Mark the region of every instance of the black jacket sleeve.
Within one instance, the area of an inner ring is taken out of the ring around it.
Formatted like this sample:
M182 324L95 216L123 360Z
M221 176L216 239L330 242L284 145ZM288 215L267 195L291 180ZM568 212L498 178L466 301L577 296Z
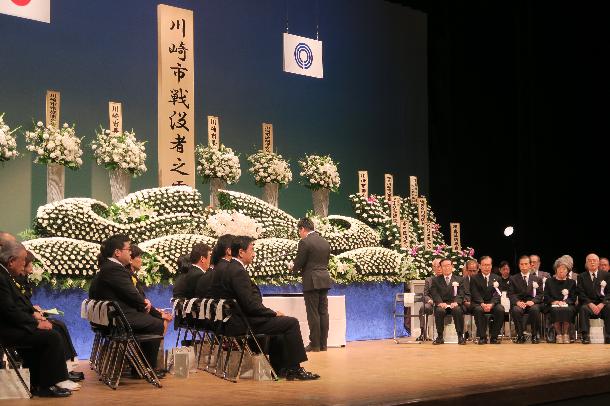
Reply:
M272 317L276 315L276 312L264 306L258 296L253 293L250 279L247 273L244 269L234 269L232 270L231 281L231 286L236 295L238 303L245 315L250 317L259 316L263 316Z
M19 306L18 301L20 297L16 297L10 280L5 276L0 276L0 320L8 325L15 327L20 327L27 331L32 332L36 330L38 323L33 316L33 308L31 312L27 311L24 305ZM2 269L0 272L4 272Z

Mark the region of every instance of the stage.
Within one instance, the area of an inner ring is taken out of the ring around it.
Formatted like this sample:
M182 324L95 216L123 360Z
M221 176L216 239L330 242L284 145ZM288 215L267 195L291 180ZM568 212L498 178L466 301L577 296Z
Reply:
M610 346L573 344L569 345L548 344L530 345L517 345L505 341L500 345L466 345L396 344L391 340L349 342L345 348L331 348L328 352L312 353L305 367L320 374L321 380L306 382L256 382L244 380L237 383L227 382L201 371L184 380L169 376L163 380L163 388L157 389L143 381L124 379L116 392L99 382L86 361L81 362L87 377L81 391L73 394L70 398L54 400L35 398L31 401L5 401L0 403L15 405L86 405L119 404L174 405L200 403L219 405L366 405L435 404L458 405L520 405L541 403L610 392Z

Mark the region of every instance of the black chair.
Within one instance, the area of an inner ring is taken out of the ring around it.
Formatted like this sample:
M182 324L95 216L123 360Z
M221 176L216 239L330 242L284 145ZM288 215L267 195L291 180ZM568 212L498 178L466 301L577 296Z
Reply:
M161 388L162 386L156 374L143 353L139 343L162 339L163 335L147 334L134 334L121 308L114 301L102 301L90 299L85 299L81 308L81 316L89 321L95 335L90 362L91 366L98 374L103 382L114 390L118 387L126 360L140 377L145 379L155 387Z
M237 382L240 376L243 360L246 353L250 356L257 354L262 355L271 373L272 379L277 380L277 375L260 343L261 340L265 340L269 337L264 334L255 334L238 304L234 299L216 299L202 298L200 304L198 319L206 321L205 326L210 329L213 338L210 342L210 350L207 358L205 370L214 375L233 382ZM237 325L244 327L239 331L229 331L228 322L232 319L237 319Z
M0 341L0 354L5 355L10 366L15 372L21 383L27 395L32 399L33 396L28 386L20 372L19 367L15 358L15 347L5 345Z

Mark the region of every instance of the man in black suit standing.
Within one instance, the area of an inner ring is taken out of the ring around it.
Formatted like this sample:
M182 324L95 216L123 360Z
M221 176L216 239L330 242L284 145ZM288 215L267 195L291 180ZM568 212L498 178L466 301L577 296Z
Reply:
M305 351L326 351L329 325L328 304L328 291L331 286L331 279L328 270L328 265L330 257L330 244L315 231L313 222L307 218L301 218L297 225L298 232L301 239L298 244L298 248L292 271L302 276L303 291L310 334L309 338L310 342Z
M512 276L509 285L509 295L511 306L511 314L514 321L517 332L517 336L516 343L521 344L525 343L524 331L526 326L524 322L524 314L528 314L527 321L531 324L532 344L538 344L539 317L541 309L541 304L543 299L542 280L538 277L530 274L530 256L524 255L519 258L519 264L520 273Z
M176 281L172 293L174 298L183 298L190 299L196 296L196 288L199 280L208 270L210 266L210 255L211 249L207 244L201 243L197 243L192 246L190 254L190 259L191 265L187 273L177 280Z
M33 308L30 302L19 289L14 278L24 274L27 252L23 245L13 240L1 236L0 245L0 343L9 346L18 346L17 350L24 360L26 365L30 370L30 381L33 395L49 397L65 397L71 395L71 390L62 387L69 379L63 348L63 339L59 332L53 329L52 324Z
M473 313L477 328L477 335L479 338L479 344L487 344L487 329L488 325L486 315L490 314L492 318L492 322L490 328L490 344L500 344L498 337L504 318L505 309L500 303L501 296L500 285L500 276L491 273L492 267L492 258L488 256L483 256L480 260L480 264L481 272L472 277L470 283L470 288L473 306Z
M433 345L444 344L444 340L443 336L444 330L444 317L450 313L453 317L455 327L458 337L458 344L465 345L466 343L463 333L464 325L462 305L464 297L464 285L461 277L453 274L453 264L451 259L446 258L441 261L442 275L434 278L431 289L431 293L435 306L435 321L438 334L437 338L433 341Z
M600 318L604 320L605 331L604 344L610 344L610 298L609 273L598 270L599 264L599 258L596 254L592 253L587 255L585 265L586 271L579 274L577 281L577 287L579 306L579 322L582 335L581 336L582 344L587 344L591 343L589 335L590 323L590 318Z
M101 250L97 260L100 270L93 279L89 291L89 297L96 300L113 301L121 308L134 333L141 334L147 334L164 335L164 324L162 319L150 315L152 304L143 297L134 285L129 271L126 267L131 261L131 244L128 236L120 234L116 234L105 240L101 245ZM152 368L157 368L157 355L161 339L142 342L140 345L145 356Z
M211 291L213 298L235 299L255 333L266 334L274 336L270 350L270 356L272 365L278 372L280 376L285 376L287 380L311 380L318 379L319 375L305 371L299 364L306 361L307 357L302 340L299 323L296 318L286 316L264 306L262 302L262 296L258 287L251 279L245 267L251 264L255 255L252 237L240 236L233 239L231 249L233 259L224 271L216 272ZM245 328L238 317L232 317L228 322L227 329L232 332L241 333Z

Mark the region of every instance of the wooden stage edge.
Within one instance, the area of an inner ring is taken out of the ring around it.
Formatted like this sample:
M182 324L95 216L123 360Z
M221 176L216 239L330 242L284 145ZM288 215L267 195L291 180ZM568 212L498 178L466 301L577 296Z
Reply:
M200 370L186 379L179 379L169 376L162 381L163 388L157 389L143 381L124 379L118 389L114 391L100 383L86 361L81 362L86 377L82 390L65 399L1 400L0 404L23 405L120 405L124 404L173 405L200 403L219 405L460 405L528 405L601 394L610 392L610 345L555 344L519 345L504 341L501 345L449 344L434 346L430 344L396 344L391 340L350 342L345 348L332 348L325 352L310 354L310 360L303 366L323 376L320 380L307 382L256 382L244 380L237 383L226 382Z

